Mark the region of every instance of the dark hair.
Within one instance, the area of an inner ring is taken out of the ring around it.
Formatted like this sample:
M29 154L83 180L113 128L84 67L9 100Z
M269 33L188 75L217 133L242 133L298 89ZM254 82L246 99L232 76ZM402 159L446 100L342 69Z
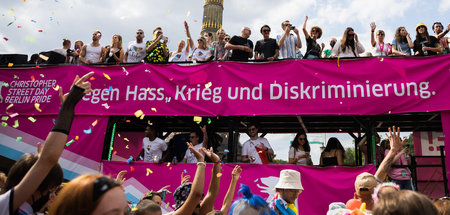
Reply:
M64 37L63 42L63 46L68 45L72 42L68 39L65 39Z
M418 30L420 28L416 28L416 40L418 41L422 41L420 34ZM428 30L426 26L425 25L425 30L424 34L425 34L426 41L430 41ZM424 26L423 24L422 26Z
M8 174L7 180L5 184L5 191L9 190L15 186L19 184L26 174L37 161L38 159L38 155L32 154L26 154L16 162L11 168ZM37 190L41 192L44 192L51 188L55 188L60 185L63 179L63 172L59 164L56 164L50 171L44 180L42 181Z
M438 211L429 198L423 194L409 190L402 190L400 191L386 194L375 206L373 210L373 215L407 215L411 214L424 215L437 215Z
M156 27L153 31L154 34L156 32L154 31L161 30L163 29L161 27Z
M443 26L441 22L435 22L434 24L433 22L432 28L434 32L434 29L435 25L439 24L439 25Z
M354 35L352 40L349 40L347 39L348 35L349 32L352 31L354 32L354 29L351 27L347 27L345 31L344 32L343 36L341 40L341 47L344 52L345 52L347 46L350 46L351 49L355 56L356 56L355 50Z
M156 196L157 196L161 197L160 193L153 191L149 191L151 192L147 193L145 197L143 197L141 201L144 200L152 200L153 202L153 197Z
M331 137L328 141L326 147L323 152L329 152L333 149L339 150L343 150L342 151L345 158L345 150L339 140L335 137Z
M297 133L293 140L291 144L291 147L293 147L295 151L300 145L299 141L298 143L298 138L302 135L304 135L306 139L305 142L305 144L303 146L304 151L306 152L310 152L311 150L308 139L307 140L307 135L302 129L301 131Z
M134 215L144 215L148 212L161 212L161 208L158 204L151 200L146 199L142 199L136 206L137 210L134 213Z
M260 33L264 32L263 31L264 26L265 27L269 28L270 31L272 29L266 24L267 25L263 25L260 30Z

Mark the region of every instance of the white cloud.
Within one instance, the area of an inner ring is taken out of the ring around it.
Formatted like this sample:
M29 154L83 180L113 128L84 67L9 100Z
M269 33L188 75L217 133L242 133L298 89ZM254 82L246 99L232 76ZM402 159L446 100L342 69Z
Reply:
M449 11L447 10L450 10L450 0L440 0L442 1L438 4L437 5L439 6L438 9L440 13L444 13Z

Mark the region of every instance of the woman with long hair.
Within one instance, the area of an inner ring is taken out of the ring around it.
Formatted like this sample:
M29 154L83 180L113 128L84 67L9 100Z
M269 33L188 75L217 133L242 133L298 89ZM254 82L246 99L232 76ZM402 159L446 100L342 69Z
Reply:
M201 36L197 38L197 45L198 46L194 47L194 43L191 37L190 36L188 40L189 44L188 45L193 48L191 55L189 56L189 60L194 61L208 61L210 57L210 52L208 49L207 43L205 38Z
M385 44L384 40L385 36L385 32L382 30L378 30L376 34L376 41L374 35L374 34L376 27L375 21L370 24L371 30L371 43L373 51L373 56L388 56L388 49L390 49L388 44Z
M309 142L308 142L306 133L303 131L299 131L296 135L294 139L291 144L289 152L289 162L290 164L311 165L313 164L310 155L310 147Z
M322 29L318 26L313 26L311 29L309 34L306 29L306 28L308 17L306 15L305 19L302 30L303 30L307 44L307 48L306 53L304 57L306 59L314 59L321 58L321 53L325 45L323 42L321 47L317 42L317 39L321 38L322 34Z
M116 34L114 36L113 34L111 45L106 54L107 54L108 59L107 59L106 63L113 63L118 64L122 62L123 62L124 56L124 51L122 47L122 38L120 35Z
M442 46L439 42L439 40L432 36L429 36L426 25L422 23L418 23L416 27L416 38L414 42L414 51L415 55L425 56L430 55L437 55L438 52L442 52L443 50Z
M358 36L351 27L347 27L345 31L341 40L337 42L333 48L332 52L332 56L335 57L359 57L360 55L361 54L365 52L365 50L363 46L360 42L358 38Z
M335 166L339 165L340 166L344 164L345 154L345 150L340 142L337 138L333 137L328 140L325 150L321 153L320 164L322 166Z
M415 47L410 37L410 35L407 31L405 27L401 26L396 29L395 33L395 37L393 41L392 42L392 53L397 56L411 56L411 49Z

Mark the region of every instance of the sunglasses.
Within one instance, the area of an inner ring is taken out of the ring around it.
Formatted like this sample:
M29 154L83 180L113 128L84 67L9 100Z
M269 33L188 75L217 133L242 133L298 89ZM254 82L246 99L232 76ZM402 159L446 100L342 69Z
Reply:
M201 39L196 40L199 42L203 42L203 40Z
M383 33L378 33L377 35L382 36L386 35Z
M310 33L316 33L317 32L318 34L319 31L315 29L314 29L310 31L312 32Z
M305 140L306 142L306 138L297 138L300 140Z
M361 188L358 190L363 191L369 191L369 188Z
M291 26L291 24L285 24L286 27Z
M228 41L230 40L230 38L226 38L223 40Z
M145 34L142 32L136 32L136 34Z
M272 31L268 29L264 29L266 30L263 30L263 32L267 32L265 33Z

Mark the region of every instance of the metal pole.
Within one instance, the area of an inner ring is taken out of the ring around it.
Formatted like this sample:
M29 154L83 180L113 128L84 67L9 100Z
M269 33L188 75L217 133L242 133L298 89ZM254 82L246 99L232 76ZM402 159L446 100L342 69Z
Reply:
M444 182L445 196L449 196L448 182L447 175L445 159L444 148L443 144L442 146L439 146L440 150L442 167L442 173Z

